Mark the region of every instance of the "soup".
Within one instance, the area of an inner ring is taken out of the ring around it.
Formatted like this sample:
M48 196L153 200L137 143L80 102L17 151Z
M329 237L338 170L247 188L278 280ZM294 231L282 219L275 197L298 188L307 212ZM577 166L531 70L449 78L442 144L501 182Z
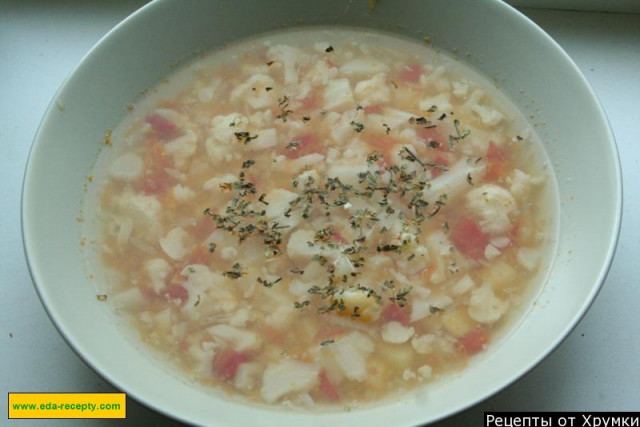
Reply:
M233 45L203 57L160 84L135 106L109 139L96 170L96 218L99 223L99 264L109 271L100 297L129 318L143 341L164 354L190 378L251 401L277 405L349 407L382 399L462 369L493 344L529 304L544 275L555 223L554 185L540 141L519 112L490 82L460 62L428 46L383 35L351 30L319 30L270 35Z

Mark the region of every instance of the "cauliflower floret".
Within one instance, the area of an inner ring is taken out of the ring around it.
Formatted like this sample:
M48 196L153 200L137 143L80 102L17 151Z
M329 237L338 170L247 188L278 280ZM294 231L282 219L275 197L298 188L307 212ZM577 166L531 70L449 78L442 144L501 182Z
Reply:
M305 392L310 390L317 385L320 367L316 365L292 360L285 360L275 364L270 364L263 372L261 393L263 400L268 403L273 403L283 396L295 392Z
M544 182L544 177L541 176L537 177L532 176L518 169L515 169L511 177L509 177L508 182L510 182L510 191L517 199L522 200L528 195L532 188L541 184Z
M381 333L382 339L386 342L396 344L401 344L406 342L413 337L415 331L413 327L408 327L403 325L397 321L392 321L387 323L382 326Z
M234 349L236 351L240 352L257 349L261 344L261 340L255 332L248 330L234 327L224 324L220 324L207 328L207 332L215 338L230 344Z
M180 227L177 227L170 230L165 238L160 239L160 245L164 252L171 258L175 260L181 260L189 251L190 245L189 238L189 234Z
M217 192L221 191L220 184L231 183L236 182L238 179L236 175L230 174L226 174L219 177L213 177L206 181L203 185L203 189L209 191L213 191Z
M334 79L329 81L325 87L324 92L324 101L323 108L326 110L342 110L350 108L355 105L352 92L350 85L349 80L345 78L341 78L339 79Z
M235 133L241 131L246 131L249 125L249 121L247 117L238 113L231 113L233 114L215 116L211 121L211 127L209 132L209 136L205 142L205 146L208 156L212 162L216 163L233 160L233 156L229 149L234 146L238 141Z
M253 151L253 152L262 150L276 146L278 141L277 138L277 130L274 128L269 128L260 130L255 133L256 138L248 143L245 147L248 151Z
M355 99L364 106L367 106L379 103L384 103L390 101L390 90L389 86L386 82L387 76L382 73L374 75L371 79L358 82L355 87L354 92Z
M290 258L309 258L318 253L318 249L315 247L311 247L308 242L314 242L315 233L311 230L296 230L291 235L287 247L287 253Z
M182 312L194 320L200 317L199 311L205 307L208 311L213 310L228 313L236 309L238 302L237 298L233 294L229 285L229 280L219 273L211 271L207 266L195 264L187 265L180 274L187 279L183 284L184 288L188 291L188 300L182 305Z
M447 93L440 93L438 95L420 100L419 105L419 109L423 111L428 111L434 104L438 109L438 111L448 112L452 110L452 105L450 101L450 95Z
M186 202L192 200L195 196L195 192L187 186L180 185L182 184L178 184L174 186L172 191L174 199L179 202Z
M496 235L507 232L511 225L510 217L514 216L518 210L516 201L509 191L499 186L492 184L486 184L470 191L466 196L466 205L469 210L474 213L480 218L479 225L483 232L492 235Z
M413 337L411 344L415 351L420 354L427 354L431 352L435 349L436 339L437 341L437 336L432 334L425 334L427 335L417 336Z
M325 86L332 79L336 77L338 73L338 69L335 67L330 67L326 61L322 60L317 60L309 71L307 75L313 76L310 83L314 86Z
M277 100L277 96L273 90L266 88L273 88L275 85L275 81L269 76L262 74L257 74L250 77L243 83L235 87L230 96L231 103L246 103L254 109L262 109L274 105Z
M370 58L357 58L351 60L340 67L340 73L351 76L364 76L387 72L390 70L387 65L377 60Z
M418 368L417 372L419 376L419 380L427 380L431 379L432 375L432 367L429 365L424 365L419 368Z
M497 257L501 254L501 252L498 248L491 244L489 244L485 247L484 254L484 255L487 260L491 260Z
M475 287L475 283L469 275L465 275L462 279L458 280L451 288L452 295L461 295L469 291Z
M168 155L172 156L177 167L182 167L185 163L196 151L198 138L196 134L193 130L187 129L183 135L165 144L165 150Z
M210 102L213 100L216 93L221 84L221 79L215 79L210 82L210 84L201 88L197 90L197 95L198 99L202 102Z
M477 88L471 95L469 100L466 105L472 112L479 116L482 123L488 126L492 127L496 125L501 122L504 117L500 112L493 108L488 107L480 103L480 102L484 95L483 91Z
M256 363L243 363L239 364L235 375L233 379L234 386L238 389L246 391L248 390L252 390L255 386L256 379L259 374L260 370L260 366Z
M161 258L157 258L147 261L145 264L145 270L149 278L150 283L153 290L158 294L165 286L166 278L171 270L169 263L165 260Z
M298 67L303 64L308 60L308 55L306 54L300 49L294 47L283 45L277 45L268 49L266 56L268 60L280 63L284 66L284 85L294 85L298 83Z
M536 269L540 262L541 255L539 250L531 248L525 247L520 247L517 252L517 260L520 265L524 267L529 271L533 271Z
M132 218L135 224L141 226L142 229L158 229L159 218L162 208L161 204L154 196L138 195L133 195L129 193L125 193L119 200L119 207Z
M336 339L331 345L327 346L328 350L332 353L340 369L349 380L362 381L366 378L368 374L366 368L366 357L372 353L375 348L375 344L372 338L361 332L354 332Z
M469 86L468 82L464 81L454 81L452 82L453 90L453 95L459 98L462 98L466 97L469 91Z
M118 157L111 165L108 172L112 179L124 181L133 181L137 179L141 176L143 168L143 162L139 155L128 153Z
M503 314L507 311L509 303L501 300L494 294L492 285L490 282L486 282L480 287L471 292L468 309L469 316L474 320L480 323L488 324L493 323L500 319Z
M297 194L281 188L276 188L267 193L264 199L269 204L265 206L265 216L270 220L275 220L281 225L289 227L283 231L287 232L291 231L296 226L297 226L301 219L299 212L291 212L287 218L284 214L290 209L290 202L291 202L299 197Z

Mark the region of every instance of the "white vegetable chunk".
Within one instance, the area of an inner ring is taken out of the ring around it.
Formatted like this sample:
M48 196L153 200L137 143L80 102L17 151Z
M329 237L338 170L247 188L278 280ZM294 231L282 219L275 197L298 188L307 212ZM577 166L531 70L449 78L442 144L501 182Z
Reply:
M133 310L138 308L144 304L144 298L141 292L138 287L134 287L117 293L110 296L110 300L111 300L115 308L129 310Z
M261 341L256 333L252 331L238 328L224 324L219 324L208 328L207 331L214 337L231 344L236 351L240 352L257 349L260 345Z
M436 340L437 339L436 335L430 334L420 336L416 336L412 339L411 344L415 351L420 354L428 354L435 350Z
M423 111L428 111L434 104L438 109L438 111L448 112L452 111L452 105L450 101L450 95L447 93L442 93L435 96L421 100L419 103L419 109Z
M370 337L360 332L353 332L353 333L337 339L328 348L334 356L338 365L345 375L349 380L362 381L367 377L366 362L366 356L373 352L374 348L374 342Z
M354 96L357 101L364 106L367 106L375 104L389 102L391 96L389 84L387 82L387 75L380 73L382 74L377 74L370 79L361 81L357 83L354 89Z
M484 256L487 260L491 260L497 257L501 254L501 252L498 248L491 244L488 244L485 248L484 252Z
M308 242L313 242L315 234L312 230L296 230L291 235L287 247L287 252L288 256L294 259L309 258L318 253L318 248L308 246Z
M176 166L180 167L196 152L198 138L195 132L189 129L183 135L165 144L165 150L167 154L173 157Z
M413 327L408 327L403 325L397 321L392 321L383 325L381 329L381 333L382 339L386 342L394 344L401 344L407 342L414 335L415 331Z
M109 177L116 180L131 182L137 179L141 176L143 168L143 162L139 155L132 153L128 153L118 157L111 165L109 169Z
M170 230L165 238L160 239L160 245L164 252L171 258L175 260L180 260L189 252L189 235L186 231L179 227L177 227Z
M238 367L235 376L233 377L233 381L234 385L237 389L246 391L254 389L257 377L260 371L259 365L254 363L241 363Z
M466 196L466 204L468 209L480 218L479 225L483 232L492 235L504 233L510 229L511 225L510 217L516 214L517 210L517 202L509 191L497 185L491 184L485 184L470 191Z
M188 187L180 184L177 184L172 190L173 196L176 201L181 202L187 202L195 198L195 192Z
M277 100L277 95L271 90L267 90L266 88L275 86L275 81L269 76L262 74L257 74L250 77L243 83L235 87L231 93L230 100L233 102L243 103L245 102L254 109L262 109L275 104Z
M318 384L318 376L320 368L317 365L290 360L286 360L275 364L271 364L265 369L262 380L261 395L265 402L269 403L273 403L285 395L295 392L305 392L310 390Z
M269 128L256 131L255 134L256 138L247 143L245 150L253 152L259 151L276 146L278 141L277 136L277 130L274 128Z
M538 267L540 260L540 251L536 249L525 247L520 247L517 252L516 257L519 264L529 271L534 271Z
M431 379L432 375L432 367L429 365L424 365L419 368L418 367L417 373L421 379L426 380L427 380Z
M415 299L412 305L412 310L410 319L412 323L422 319L431 314L431 310L438 309L442 310L444 309L453 303L453 299L446 295L434 295L424 299Z
M156 258L146 262L144 267L150 282L152 289L158 294L166 285L166 278L170 271L171 271L171 267L167 261L161 258Z
M277 45L268 49L266 56L269 60L276 62L282 63L284 68L284 81L285 85L292 85L297 84L299 79L298 72L298 67L303 64L308 60L308 56L300 49L291 46L281 45Z
M485 282L481 287L472 291L469 303L468 312L469 316L474 320L480 323L486 324L490 324L495 322L501 318L508 308L508 302L503 301L495 296L491 283Z
M473 181L478 183L485 165L469 163L465 160L460 161L451 166L447 172L430 181L430 185L429 192L427 196L430 203L435 202L442 194L447 194L449 199L451 199L460 193L468 189L470 186L467 180L470 174Z
M465 275L463 278L458 281L452 286L451 291L453 295L461 295L471 290L476 286L473 280L469 275Z
M323 108L326 110L342 110L353 107L355 103L350 85L349 80L345 78L335 79L329 81L324 90L324 103Z
M267 192L264 200L269 204L265 206L265 216L270 220L275 220L281 225L290 227L282 231L289 232L301 221L301 215L297 212L291 212L290 216L285 218L284 213L290 209L290 202L296 199L298 196L297 194L281 188L277 188Z
M516 198L521 200L527 197L533 188L543 183L544 181L544 177L534 177L518 169L515 169L511 177L509 178L510 182L510 191Z
M379 73L388 72L389 70L387 65L375 59L363 58L354 58L340 67L340 73L351 76L365 76Z

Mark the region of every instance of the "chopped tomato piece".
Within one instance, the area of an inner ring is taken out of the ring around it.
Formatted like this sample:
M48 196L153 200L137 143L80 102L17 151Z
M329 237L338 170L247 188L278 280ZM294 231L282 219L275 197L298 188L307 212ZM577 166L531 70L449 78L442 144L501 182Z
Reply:
M175 124L159 115L155 114L147 116L146 121L152 126L153 130L162 136L167 136L173 133L178 128Z
M400 80L404 82L414 83L418 81L420 77L422 70L422 66L418 64L411 64L411 65L404 67L400 75Z
M334 229L333 232L333 239L343 244L347 244L349 243L347 239L340 233Z
M397 141L393 138L389 136L385 135L373 134L369 134L364 137L367 143L375 150L382 154L385 161L389 165L393 164L393 158L391 153L391 149L396 145Z
M406 326L410 323L410 316L406 307L401 307L394 303L386 305L382 313L382 318L387 322L396 321Z
M318 107L318 98L315 94L311 94L300 100L301 104L301 108L305 110L309 110Z
M192 229L192 234L196 237L198 241L202 241L208 237L215 229L216 227L215 223L212 218L208 215L202 217Z
M218 353L213 360L213 370L215 374L226 380L232 379L236 374L239 365L247 361L250 356L246 353L240 353L229 348Z
M485 179L492 181L496 181L505 177L508 172L508 152L504 149L498 146L492 141L490 141L486 156L487 165L485 175Z
M452 242L458 251L459 251L464 255L471 258L478 259L483 257L485 248L488 243L488 238L482 231L476 222L469 218L464 218L458 222L452 227L450 235Z
M468 355L472 355L480 352L484 349L484 345L489 341L489 335L485 328L480 327L468 333L459 340L462 345L464 350Z
M506 161L508 157L507 155L507 151L497 145L492 141L490 141L487 151L487 160L496 162L499 161Z
M180 285L173 284L169 284L162 293L165 297L171 300L180 299L182 304L183 304L188 300L189 296L188 290L184 286Z
M143 183L142 190L146 195L160 194L164 193L173 183L173 178L163 169L156 168L150 175L143 176Z
M211 263L213 255L208 249L203 246L198 246L191 254L188 259L187 264L193 264L208 265Z
M323 368L319 373L320 390L321 390L326 398L331 401L337 401L341 399L339 393L335 387L330 381L325 370Z
M508 233L508 237L513 241L515 241L518 235L518 234L520 227L520 222L516 222L511 228Z
M378 104L373 104L375 105L365 106L363 110L365 114L380 114L382 111L382 107Z
M426 145L432 149L443 151L449 150L447 144L442 142L443 139L439 133L435 128L423 128L425 127L417 129L417 133L419 137L424 141Z
M432 162L434 165L439 166L448 167L449 163L448 159L442 156L437 156ZM442 174L444 171L438 168L431 168L431 173L433 178L434 178Z
M294 148L290 149L285 149L284 155L288 158L293 159L301 157L305 155L310 154L317 151L317 138L312 134L305 134L292 139L298 144Z

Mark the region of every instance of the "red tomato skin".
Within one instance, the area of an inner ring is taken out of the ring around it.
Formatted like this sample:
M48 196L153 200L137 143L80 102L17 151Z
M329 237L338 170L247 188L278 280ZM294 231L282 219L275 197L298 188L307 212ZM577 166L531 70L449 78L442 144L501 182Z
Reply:
M238 366L248 360L249 356L247 353L239 353L232 349L225 349L216 355L213 361L213 369L214 373L225 380L230 380L234 378L237 372Z
M480 327L468 333L460 339L460 343L461 343L464 350L467 355L471 355L476 354L484 350L484 346L489 340L489 335L485 328Z
M319 379L320 386L319 384L320 389L326 398L330 401L335 402L340 400L340 395L336 388L330 381L325 370L321 369L318 375Z
M389 304L383 309L381 317L387 322L396 321L400 323L405 326L409 325L410 321L410 316L407 309L399 306L394 303Z
M422 67L418 64L411 64L411 65L404 67L400 75L400 80L407 83L416 83L419 79L422 72Z
M175 132L177 128L175 124L168 120L156 114L152 114L146 117L146 121L150 124L154 131L160 135L165 136L169 135Z
M475 259L481 259L484 255L484 251L488 243L488 238L482 231L477 223L473 220L469 218L464 218L452 226L450 235L451 241L459 252L468 257Z
M162 293L166 298L172 300L176 299L180 299L182 305L189 299L189 294L187 289L181 285L170 284L167 285Z

